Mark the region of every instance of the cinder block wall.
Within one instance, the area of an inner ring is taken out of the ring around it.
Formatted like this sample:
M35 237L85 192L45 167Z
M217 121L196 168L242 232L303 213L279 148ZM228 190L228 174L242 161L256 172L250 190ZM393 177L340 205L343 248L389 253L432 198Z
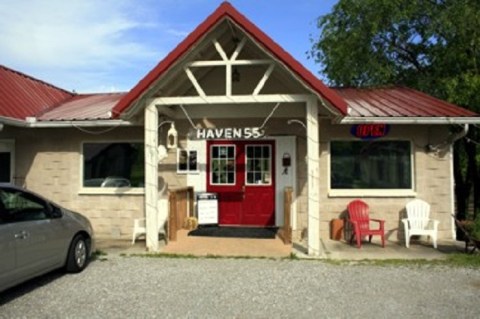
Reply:
M87 134L76 129L24 129L5 127L1 133L0 138L15 140L16 157L15 176L15 183L28 188L52 199L67 208L78 211L88 217L92 222L98 237L119 238L130 239L133 220L144 216L144 194L84 194L80 193L81 179L81 142L106 141L143 140L143 127L118 128L101 135ZM362 198L371 206L372 216L386 219L387 239L403 241L403 231L400 220L404 213L405 203L416 197L428 201L432 206L432 217L440 220L439 238L452 238L451 211L452 204L451 187L451 154L447 152L439 155L425 153L424 148L426 144L442 143L448 135L448 128L444 126L416 126L398 125L391 128L388 138L412 140L414 146L415 196L407 197L366 197ZM346 138L351 139L350 126L334 125L325 120L320 123L320 237L326 239L330 236L329 226L332 219L344 216L347 203L357 197L330 197L328 188L329 142L333 139ZM297 210L297 228L294 232L294 240L299 241L306 237L307 227L307 190L306 144L305 131L301 126L286 125L286 118L277 119L273 118L268 122L267 133L271 135L280 134L297 136L297 195L295 202ZM167 159L159 165L159 173L170 188L186 186L186 176L176 174L176 150L171 150ZM189 124L185 121L177 121L177 127L180 137L180 145L185 145ZM215 120L213 124L222 127L239 125L237 120ZM242 121L243 126L256 126L264 120L257 118L250 118ZM161 132L159 138L164 139L165 132Z
M383 139L404 139L411 140L413 145L413 151L415 195L411 196L387 197L366 196L360 197L370 205L372 217L386 220L386 237L390 240L404 242L404 236L403 225L400 219L404 217L406 203L415 198L423 199L431 204L431 217L440 220L439 231L439 238L452 238L452 222L451 218L452 208L452 196L451 191L452 183L451 168L452 160L449 147L446 152L441 154L425 153L426 144L434 144L443 143L449 134L447 126L405 125L393 125L388 136ZM321 238L326 239L330 237L330 220L345 217L347 204L359 196L345 197L334 197L329 195L329 183L327 178L329 169L329 144L332 139L351 139L350 126L331 125L328 121L321 122L320 143L320 228Z
M84 194L80 192L82 180L81 171L81 142L143 141L143 127L117 128L104 134L88 134L75 129L68 128L42 129L24 129L5 127L1 135L2 139L15 139L15 156L16 160L14 182L53 200L64 207L81 213L91 219L97 238L130 238L132 233L133 219L144 217L144 194L127 195L120 192L113 194ZM92 132L103 130L92 128Z

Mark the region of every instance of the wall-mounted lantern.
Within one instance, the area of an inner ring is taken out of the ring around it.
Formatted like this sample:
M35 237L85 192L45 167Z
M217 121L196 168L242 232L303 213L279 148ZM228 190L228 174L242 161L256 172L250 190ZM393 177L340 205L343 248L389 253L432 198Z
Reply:
M178 137L178 133L176 129L175 128L174 121L173 123L172 121L171 126L167 133L167 147L168 149L172 149L177 147Z

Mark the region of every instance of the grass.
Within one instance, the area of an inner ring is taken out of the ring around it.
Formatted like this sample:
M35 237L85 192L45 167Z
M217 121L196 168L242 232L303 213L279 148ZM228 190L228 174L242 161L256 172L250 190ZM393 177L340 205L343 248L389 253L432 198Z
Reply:
M105 257L107 256L107 253L101 250L96 250L92 255L92 260L96 260L103 261L109 260Z
M472 268L480 268L480 255L478 254L462 254L458 253L460 254L454 254L450 255L447 259L447 262L452 266L456 266Z
M472 254L456 253L449 255L444 259L435 259L431 260L423 259L370 259L358 260L322 259L302 259L292 252L289 256L281 258L268 257L246 256L225 256L213 255L199 256L188 254L150 253L148 254L133 254L129 255L123 254L120 256L129 257L159 258L182 259L252 259L275 260L297 261L304 260L306 261L321 262L333 265L346 266L352 266L363 265L384 267L395 266L412 266L427 267L431 266L448 267L471 268L480 269L480 254Z
M447 256L445 259L429 259L431 260L423 259L382 259L346 260L324 259L324 262L335 265L365 265L385 267L388 266L423 266L421 267L436 266L480 269L480 255L459 253L455 253Z
M254 256L227 256L213 255L209 254L204 256L200 256L189 254L181 254L161 253L150 253L146 254L131 254L130 256L142 257L149 258L160 258L183 259L263 259L276 260L277 258L270 257Z

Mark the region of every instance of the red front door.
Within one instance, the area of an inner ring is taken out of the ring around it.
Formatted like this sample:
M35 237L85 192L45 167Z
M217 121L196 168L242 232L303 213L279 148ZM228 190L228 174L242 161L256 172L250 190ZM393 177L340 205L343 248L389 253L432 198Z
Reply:
M275 222L275 197L274 162L273 158L274 150L274 141L208 141L207 172L207 191L218 193L219 206L219 225L273 226Z

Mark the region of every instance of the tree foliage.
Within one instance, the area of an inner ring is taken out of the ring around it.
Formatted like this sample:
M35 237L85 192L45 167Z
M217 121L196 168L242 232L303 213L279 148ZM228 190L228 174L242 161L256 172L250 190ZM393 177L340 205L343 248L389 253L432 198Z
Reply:
M331 85L363 87L394 84L411 87L480 113L480 0L339 0L332 12L318 18L319 35L313 41L309 56L319 63L322 72L329 80ZM459 210L466 210L466 201L472 188L475 194L475 206L480 211L480 189L477 148L475 143L469 143L467 138L457 145L456 150L455 173ZM480 136L477 129L470 129L469 140L479 141Z
M463 106L480 109L480 94L474 94L480 92L480 1L476 0L339 0L332 12L318 19L319 35L314 41L310 56L320 64L323 72L333 85L348 86L367 86L389 84L399 84L418 89Z

